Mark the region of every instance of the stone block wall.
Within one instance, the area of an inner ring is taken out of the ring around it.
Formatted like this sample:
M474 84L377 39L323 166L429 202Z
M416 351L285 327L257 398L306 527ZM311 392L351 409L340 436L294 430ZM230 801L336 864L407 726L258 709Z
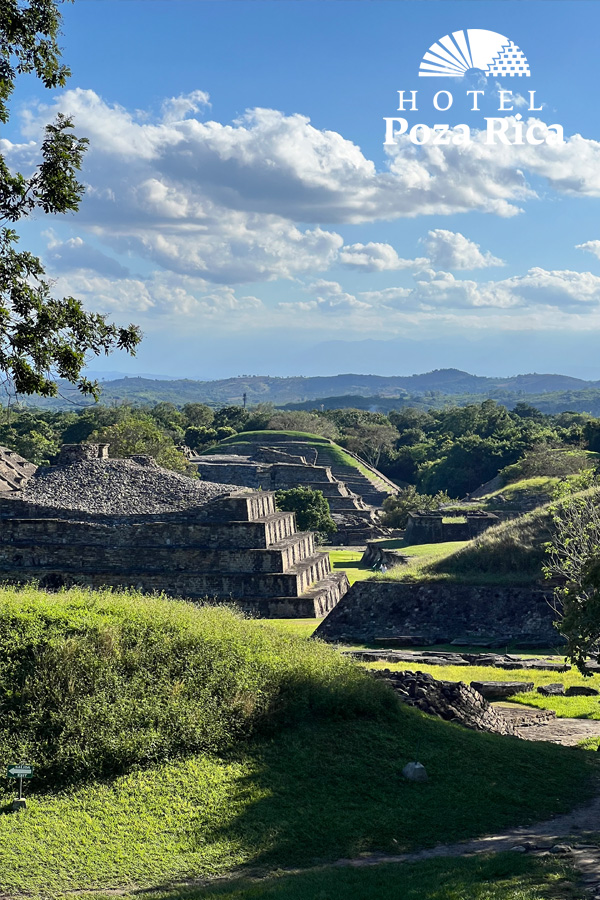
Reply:
M472 540L493 525L499 524L500 520L495 514L482 512L472 512L463 517L457 517L456 521L445 521L442 513L409 513L405 534L406 542L411 544L437 543L442 542Z
M553 625L555 615L550 605L552 591L536 586L508 585L504 586L451 584L447 582L399 582L374 580L356 582L340 603L317 629L316 636L328 641L368 642L403 636L425 644L459 642L466 645L471 641L493 640L502 643L518 642L554 646L562 641Z
M130 587L146 592L164 592L172 596L233 602L256 615L305 617L326 615L349 587L345 573L331 573L328 554L316 551L312 533L297 533L294 513L276 511L273 493L259 492L252 494L234 494L182 513L169 513L159 517L123 518L97 515L82 519L80 512L67 515L22 501L0 501L0 580L18 582L38 580L41 586L52 588L71 585Z

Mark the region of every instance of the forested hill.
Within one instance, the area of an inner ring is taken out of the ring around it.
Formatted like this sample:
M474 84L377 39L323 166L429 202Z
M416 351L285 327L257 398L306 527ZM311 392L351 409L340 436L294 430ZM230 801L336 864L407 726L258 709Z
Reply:
M396 400L403 406L410 399L437 407L436 395L443 397L443 405L451 397L460 402L468 399L489 397L511 404L526 396L531 403L532 396L566 393L565 397L556 397L560 407L573 408L580 392L586 393L586 403L600 404L600 382L592 382L556 374L531 374L496 378L472 375L456 369L440 369L427 373L408 376L386 376L351 374L316 377L301 377L243 376L215 381L161 380L142 377L129 377L102 382L102 403L121 402L141 404L169 401L179 405L191 402L201 402L216 406L241 404L245 393L248 405L265 402L280 406L287 404L322 403L327 398L376 398L382 401ZM60 390L60 396L49 401L36 397L29 398L28 405L40 407L67 408L86 403L70 385L62 384Z

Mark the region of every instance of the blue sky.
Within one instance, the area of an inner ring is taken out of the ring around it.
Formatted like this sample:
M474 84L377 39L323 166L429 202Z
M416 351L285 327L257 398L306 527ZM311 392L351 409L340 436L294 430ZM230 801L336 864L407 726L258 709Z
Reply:
M141 325L146 336L136 361L120 355L92 363L93 370L143 372L206 378L240 374L325 374L344 371L402 374L450 365L487 375L547 370L600 379L597 345L600 332L600 106L595 99L599 5L575 0L522 0L515 2L376 0L78 0L63 7L63 48L72 76L64 92L47 92L29 76L20 81L1 146L10 164L23 170L33 165L42 125L61 110L74 115L77 133L91 138L83 175L88 190L77 216L36 219L20 228L23 243L39 252L61 291L81 297L89 308ZM484 29L505 35L525 53L532 76L525 78L467 73L464 77L419 78L419 64L428 47L445 35L467 29ZM404 114L409 124L469 124L475 139L464 147L415 146L404 135L393 148L384 148L384 117L398 116L398 91L418 90L418 112ZM518 115L564 127L564 145L487 146L481 133L487 117ZM435 112L431 99L438 90L451 90L455 102L449 112ZM481 112L471 112L465 92L485 89ZM514 112L498 112L500 90L513 90ZM542 110L529 113L524 100L532 89Z

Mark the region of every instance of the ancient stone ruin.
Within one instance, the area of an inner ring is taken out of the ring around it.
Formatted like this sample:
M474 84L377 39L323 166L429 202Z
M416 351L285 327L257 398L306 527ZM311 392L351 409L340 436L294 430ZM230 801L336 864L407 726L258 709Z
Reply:
M22 490L33 473L35 472L37 467L23 458L13 451L6 448L0 447L0 495L7 494Z
M375 677L381 678L394 690L401 701L431 715L460 724L473 730L494 732L501 734L515 734L515 729L512 723L503 715L502 711L492 706L478 691L462 682L443 681L435 679L427 673L407 671L393 671L385 669L373 671Z
M356 582L340 603L317 629L316 636L326 641L360 643L392 639L396 645L425 645L454 643L458 645L503 646L514 643L526 646L555 646L563 641L553 624L556 615L551 605L553 591L533 585L477 585L446 582L409 582L369 580Z
M41 587L54 588L71 585L126 587L190 599L232 602L251 614L263 617L310 617L327 615L349 586L344 572L331 573L328 554L315 550L313 533L297 533L294 513L276 511L273 492L244 492L235 485L194 480L160 468L151 458L108 459L105 445L83 444L64 447L58 465L32 471L21 489L0 495L0 580L11 582L39 581Z
M251 488L272 491L303 487L321 491L328 502L332 517L338 527L333 539L336 544L362 544L368 539L386 536L388 531L380 526L374 507L365 501L360 494L350 489L345 481L335 476L330 465L317 465L319 451L315 448L306 448L304 444L298 442L298 452L294 453L279 448L260 446L253 447L252 456L219 454L194 457L193 461L202 479L222 481ZM372 492L374 487L364 478Z
M409 513L405 534L405 539L408 544L438 543L442 542L471 540L480 535L491 526L499 524L501 520L497 515L483 511L469 511L464 516L448 517L442 512L425 512Z

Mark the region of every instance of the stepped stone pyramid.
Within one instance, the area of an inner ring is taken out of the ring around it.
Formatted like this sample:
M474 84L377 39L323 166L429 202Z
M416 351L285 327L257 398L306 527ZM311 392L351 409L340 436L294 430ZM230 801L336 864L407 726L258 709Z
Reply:
M366 475L358 467L338 462L333 445L310 446L306 441L289 439L286 435L269 434L270 447L252 442L234 446L235 453L228 454L223 444L220 452L191 458L202 478L269 490L277 490L300 486L321 491L329 504L332 516L339 529L335 537L336 543L359 544L385 534L378 524L375 510L390 493L396 492L397 488L380 473L358 460Z
M12 582L38 581L41 587L53 589L71 585L129 587L145 592L161 592L186 599L231 602L258 617L318 617L326 615L349 588L345 572L332 573L328 554L316 550L313 533L297 533L294 513L276 511L272 492L231 492L231 485L196 485L210 497L205 503L197 498L188 507L147 514L136 514L132 475L143 484L145 478L160 489L162 477L166 490L176 476L145 460L90 459L88 444L86 462L44 470L51 476L72 472L72 482L91 472L98 472L99 492L103 491L103 471L112 478L122 472L127 508L119 515L94 512L91 496L76 508L42 504L34 499L36 490L0 495L0 580Z

